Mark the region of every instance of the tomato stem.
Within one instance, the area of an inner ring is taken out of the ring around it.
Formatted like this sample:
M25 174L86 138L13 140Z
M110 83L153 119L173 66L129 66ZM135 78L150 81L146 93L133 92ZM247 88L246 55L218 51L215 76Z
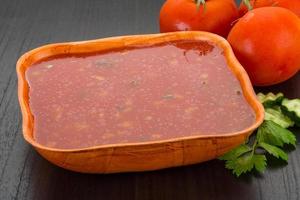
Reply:
M253 7L250 2L249 0L243 0L243 4L246 6L249 11L253 9Z
M197 6L197 10L198 12L201 5L202 4L204 8L204 11L206 6L205 3L206 3L205 0L195 0L196 6Z

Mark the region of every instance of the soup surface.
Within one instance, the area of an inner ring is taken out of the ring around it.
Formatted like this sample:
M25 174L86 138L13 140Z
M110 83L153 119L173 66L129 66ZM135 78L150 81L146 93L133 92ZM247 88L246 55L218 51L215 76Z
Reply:
M220 48L204 41L179 41L171 43L165 43L154 46L135 47L89 55L63 56L49 59L33 65L26 72L26 76L29 86L30 108L34 118L34 139L45 146L65 149L91 147L96 145L143 142L191 136L227 133L238 131L249 127L255 120L255 114L244 98L238 81L230 70Z

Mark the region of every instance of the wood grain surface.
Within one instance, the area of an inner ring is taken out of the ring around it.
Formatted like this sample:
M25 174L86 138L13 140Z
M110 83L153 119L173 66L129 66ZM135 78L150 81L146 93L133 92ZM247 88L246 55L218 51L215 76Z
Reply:
M245 200L262 199L267 200L300 199L300 146L289 154L289 165L271 160L273 165L263 174L254 174L237 178L224 168L224 163L217 160L195 165L150 172L103 175L90 175L71 172L52 165L36 153L23 139L21 129L21 116L17 98L17 82L15 68L16 61L20 55L33 48L49 43L92 39L120 35L158 32L158 13L163 0L40 0L0 0L0 200L13 199L56 199L146 199L241 199ZM256 88L257 91L282 91L289 97L300 97L300 74L298 73L294 78L284 83L273 87L263 88ZM296 129L298 140L300 140L300 131Z

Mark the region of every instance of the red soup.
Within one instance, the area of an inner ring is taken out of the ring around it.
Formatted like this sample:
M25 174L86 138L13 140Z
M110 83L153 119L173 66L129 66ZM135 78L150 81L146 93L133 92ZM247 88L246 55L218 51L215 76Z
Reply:
M123 143L131 143L170 139L192 136L229 133L242 130L252 125L255 120L255 115L243 96L239 82L227 65L221 49L209 43L202 41L181 41L170 43L165 43L154 46L134 47L127 49L121 49L89 55L79 55L55 57L33 65L26 71L26 77L29 83L30 108L34 118L34 139L45 146L66 149L89 147L99 145Z

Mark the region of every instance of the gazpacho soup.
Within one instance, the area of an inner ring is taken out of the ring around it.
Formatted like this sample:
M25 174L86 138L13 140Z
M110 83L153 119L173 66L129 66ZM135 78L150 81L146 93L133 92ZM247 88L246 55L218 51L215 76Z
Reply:
M29 67L26 72L26 76L29 86L30 109L34 120L33 138L39 143L48 147L64 149L84 148L100 145L132 143L173 139L192 136L223 134L239 131L251 126L255 120L255 114L245 99L238 80L227 65L222 49L206 41L195 41L184 40L148 46L139 46L100 52L96 54L64 55L49 58Z

